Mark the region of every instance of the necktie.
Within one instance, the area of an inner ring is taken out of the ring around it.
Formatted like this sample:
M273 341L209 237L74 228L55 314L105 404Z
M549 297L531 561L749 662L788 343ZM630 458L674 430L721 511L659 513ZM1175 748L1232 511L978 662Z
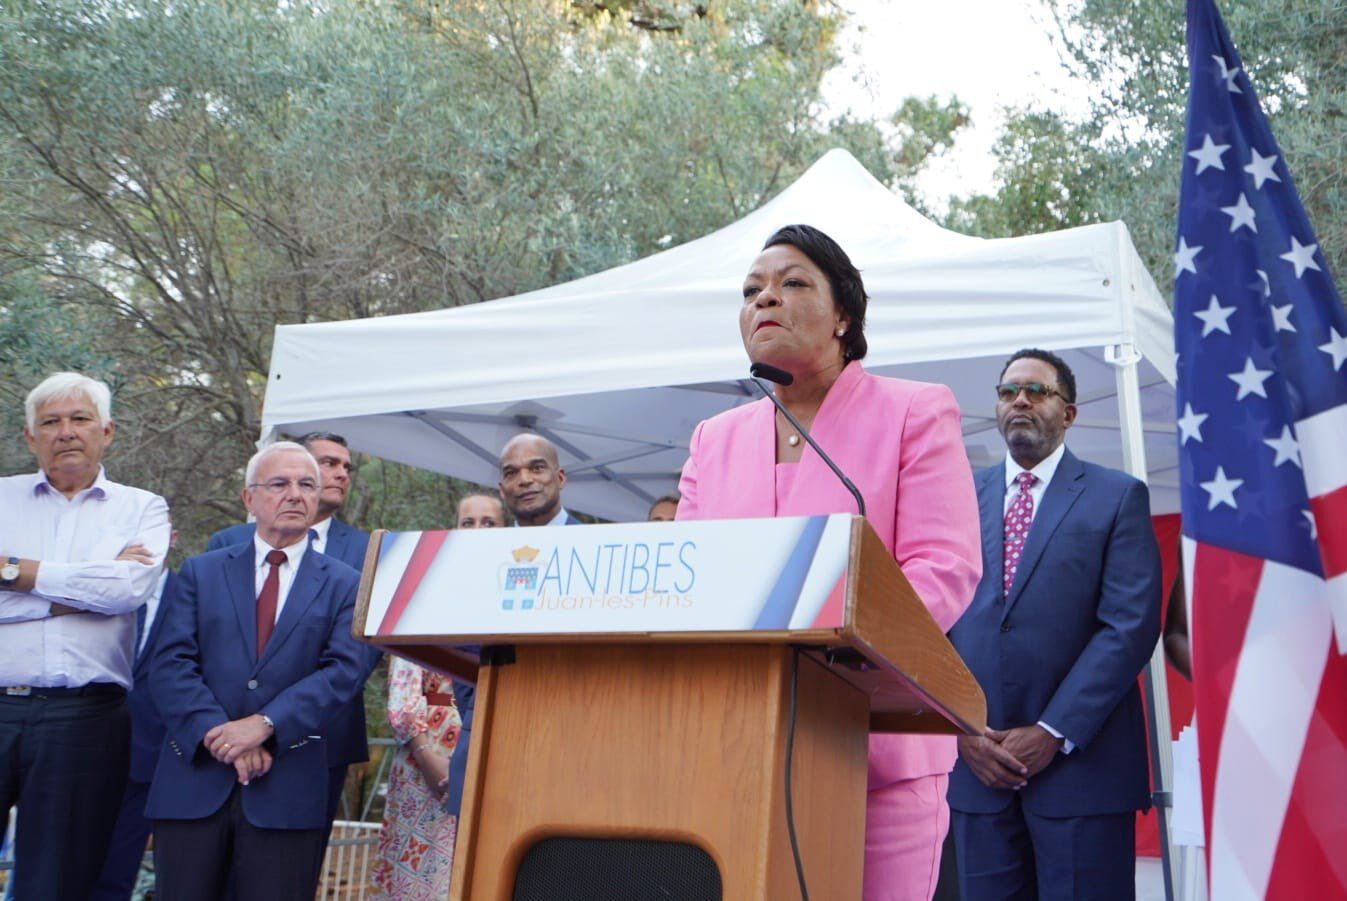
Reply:
M266 554L265 561L271 566L257 600L257 654L260 658L273 631L275 624L279 592L279 566L287 560L286 554L281 550L273 549Z
M1004 517L1004 547L1003 592L1007 597L1013 583L1023 546L1033 519L1034 505L1030 489L1038 480L1036 476L1028 472L1021 472L1014 480L1019 489Z

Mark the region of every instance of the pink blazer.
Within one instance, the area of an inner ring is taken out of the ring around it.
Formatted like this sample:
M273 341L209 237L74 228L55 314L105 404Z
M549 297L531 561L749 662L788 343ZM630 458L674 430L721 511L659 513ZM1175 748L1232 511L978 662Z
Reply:
M951 391L942 385L872 376L856 361L846 366L827 395L811 427L811 434L864 494L869 521L941 628L948 631L971 601L981 573L981 541L978 509L971 469L962 443L959 411ZM789 496L776 508L774 407L763 398L701 422L694 432L680 482L679 519L722 519L855 512L855 501L818 455L806 446ZM869 782L871 790L899 780L950 772L957 757L954 738L875 735L870 739Z

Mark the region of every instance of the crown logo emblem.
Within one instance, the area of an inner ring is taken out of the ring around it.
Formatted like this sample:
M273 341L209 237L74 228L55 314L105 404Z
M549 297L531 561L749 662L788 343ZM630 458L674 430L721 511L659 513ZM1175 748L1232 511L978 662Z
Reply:
M525 546L514 550L511 552L516 563L531 563L536 559L539 553L539 549L531 547Z

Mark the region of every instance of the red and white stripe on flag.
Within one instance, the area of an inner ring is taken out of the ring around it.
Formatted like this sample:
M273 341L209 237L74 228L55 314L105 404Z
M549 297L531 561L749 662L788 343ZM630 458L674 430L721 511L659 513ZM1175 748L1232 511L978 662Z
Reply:
M1190 590L1193 662L1212 899L1347 899L1347 658L1343 638L1347 593L1347 408L1340 407L1296 423L1326 577L1184 538L1184 556Z

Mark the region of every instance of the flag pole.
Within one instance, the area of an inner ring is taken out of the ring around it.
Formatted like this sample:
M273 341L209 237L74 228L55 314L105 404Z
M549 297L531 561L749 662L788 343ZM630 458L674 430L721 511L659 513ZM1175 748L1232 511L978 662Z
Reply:
M1167 686L1166 663L1162 635L1142 673L1147 713L1146 719L1151 773L1153 788L1151 798L1156 814L1165 894L1167 901L1175 900L1175 868L1178 858L1169 826L1172 803L1173 773L1170 716ZM1105 347L1105 358L1115 369L1124 471L1143 482L1148 482L1146 465L1138 367L1142 356L1130 342ZM1130 309L1129 301L1123 297L1124 310ZM1125 323L1131 318L1125 314Z

